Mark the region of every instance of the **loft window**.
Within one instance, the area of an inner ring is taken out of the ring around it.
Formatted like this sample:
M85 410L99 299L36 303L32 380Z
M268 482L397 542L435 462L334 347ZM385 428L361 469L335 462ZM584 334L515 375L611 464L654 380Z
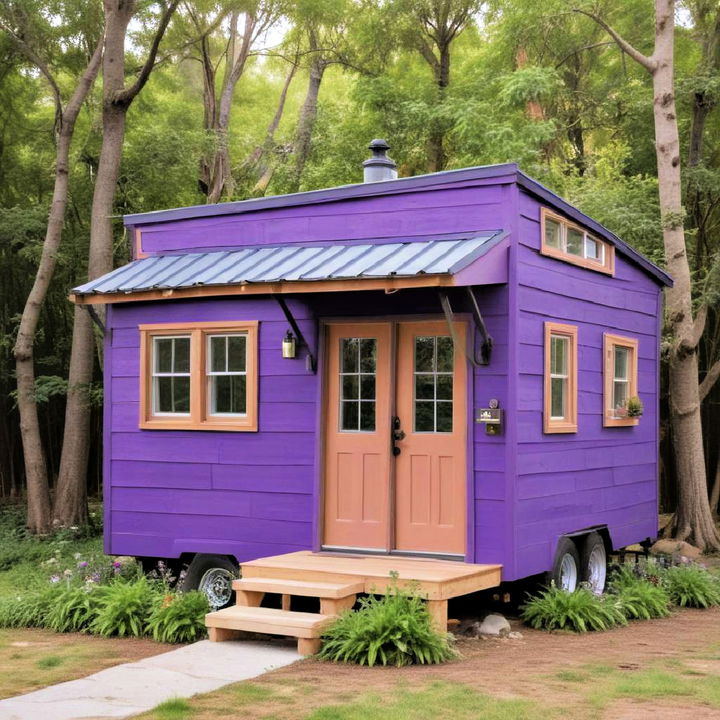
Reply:
M541 215L542 232L541 253L545 255L600 272L614 275L614 247L590 234L581 227L543 208Z
M257 429L257 322L229 322L225 323L180 323L140 326L141 344L140 399L140 427L146 429L178 429L251 431Z
M630 426L638 424L638 417L627 417L627 405L630 398L637 396L638 390L638 340L611 334L605 334L603 344L604 362L603 366L604 382L604 426L608 427L619 426Z
M572 433L577 431L577 326L546 322L544 328L545 335L544 388L544 433Z

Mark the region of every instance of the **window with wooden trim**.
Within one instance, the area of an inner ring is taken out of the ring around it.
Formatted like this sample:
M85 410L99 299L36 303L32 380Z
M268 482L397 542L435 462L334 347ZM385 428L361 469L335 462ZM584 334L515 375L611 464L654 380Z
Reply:
M541 253L589 269L609 274L614 274L614 246L597 238L579 226L544 208L541 213Z
M636 339L605 333L603 339L603 353L604 361L603 365L604 385L604 419L603 423L605 427L637 425L639 421L638 417L627 417L628 400L638 396L638 343Z
M257 322L177 323L140 326L140 427L146 429L177 429L251 431L257 430Z
M577 327L553 322L545 322L544 330L544 433L577 433Z

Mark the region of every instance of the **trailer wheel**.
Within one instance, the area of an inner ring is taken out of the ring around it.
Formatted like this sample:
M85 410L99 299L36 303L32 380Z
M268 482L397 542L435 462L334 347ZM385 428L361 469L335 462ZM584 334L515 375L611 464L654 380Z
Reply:
M581 564L583 582L587 584L590 590L597 595L602 594L605 588L607 572L607 556L604 542L602 536L596 532L591 532L585 539L582 547Z
M566 537L561 537L558 542L555 559L551 573L551 579L557 587L566 591L572 592L577 588L580 574L580 557L575 543L570 539Z
M234 601L234 593L231 582L239 576L239 566L225 556L198 554L193 559L188 567L182 586L183 591L198 590L207 596L211 610L218 610L231 605Z

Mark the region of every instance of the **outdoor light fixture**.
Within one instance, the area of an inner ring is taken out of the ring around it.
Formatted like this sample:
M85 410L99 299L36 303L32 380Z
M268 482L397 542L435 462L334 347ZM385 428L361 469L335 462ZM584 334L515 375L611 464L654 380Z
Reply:
M294 359L296 356L296 338L289 329L282 341L282 357L286 359Z

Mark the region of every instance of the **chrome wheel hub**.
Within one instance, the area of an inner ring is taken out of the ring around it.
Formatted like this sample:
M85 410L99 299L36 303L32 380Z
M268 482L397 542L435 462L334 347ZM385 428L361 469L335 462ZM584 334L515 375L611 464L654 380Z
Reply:
M592 592L598 595L602 594L605 587L607 567L606 554L603 545L600 544L593 547L588 560L588 584Z
M568 553L562 557L560 568L560 588L568 592L572 592L577 588L578 574L577 564L573 556Z
M198 590L206 595L210 606L212 610L216 610L228 604L230 601L232 593L232 583L234 576L231 572L223 568L212 568L204 573L198 585Z

